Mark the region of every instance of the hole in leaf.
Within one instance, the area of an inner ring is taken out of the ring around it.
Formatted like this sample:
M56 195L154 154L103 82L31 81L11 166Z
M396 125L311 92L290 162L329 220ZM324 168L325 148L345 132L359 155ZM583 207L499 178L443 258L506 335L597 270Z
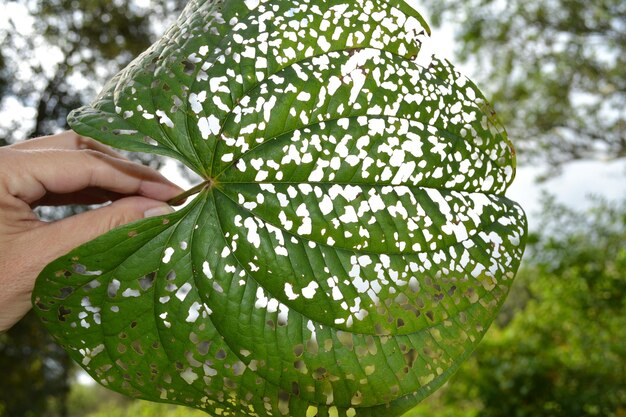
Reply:
M298 360L294 362L294 368L302 373L306 374L308 371L308 370L305 363L301 360Z
M198 353L203 356L207 354L209 350L211 343L210 341L202 341L204 342L200 342L197 346Z
M195 65L192 63L186 60L185 60L183 61L182 62L183 68L183 72L187 75L193 75L193 74L195 70Z
M154 282L156 275L155 271L139 279L139 283L140 287L143 291L146 291L151 288Z
M72 310L68 308L64 308L66 307L62 305L58 307L58 316L57 316L59 321L64 322L66 321L66 316L70 314L72 311Z
M97 279L94 279L84 286L84 290L88 292L93 289L97 288L101 286L101 282Z
M295 356L298 357L302 356L302 355L304 352L304 346L301 344L299 344L295 346L293 350Z
M409 351L404 354L404 358L406 363L409 368L412 368L416 359L417 359L417 353L416 349L412 348Z
M328 375L327 371L324 367L320 367L316 369L315 369L313 373L313 378L315 378L317 380L321 380L325 379Z
M64 287L59 290L59 295L55 298L61 299L61 300L65 299L74 292L74 289L71 287Z
M120 288L120 281L113 279L109 284L107 290L107 295L111 298L113 298L117 296L118 291Z
M131 346L136 353L140 355L143 355L144 353L141 344L139 340L136 340L132 342Z
M154 139L148 136L144 136L144 138L143 139L146 144L153 146L158 146L158 142Z
M45 311L49 311L48 305L47 307L44 303L43 303L39 301L35 304L40 310Z

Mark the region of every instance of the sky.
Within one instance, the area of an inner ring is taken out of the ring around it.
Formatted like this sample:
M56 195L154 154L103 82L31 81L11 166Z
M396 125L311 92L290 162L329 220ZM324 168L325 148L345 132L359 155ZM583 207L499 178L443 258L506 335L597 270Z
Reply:
M594 196L614 200L626 198L626 157L618 160L609 161L593 160L585 160L572 162L566 165L558 175L554 175L547 181L538 182L537 179L545 174L549 167L540 165L530 165L519 159L515 181L507 193L507 197L521 204L529 217L529 226L532 230L538 222L541 206L540 202L544 192L554 195L558 201L571 207L586 208L590 207L591 201L589 197ZM461 63L454 55L455 41L455 27L449 24L438 28L432 27L432 37L424 43L419 59L426 61L434 54L441 58L445 58L454 63L461 72L470 78L474 77L476 69L470 64ZM425 10L419 7L420 0L416 1L418 10ZM512 136L512 141L515 146L516 138ZM425 16L426 20L430 21L429 17ZM493 103L496 108L498 103Z
M591 201L589 197L594 196L614 200L626 198L626 158L610 161L596 160L587 160L577 161L567 164L558 175L552 175L549 180L540 182L536 180L547 172L549 167L542 165L531 165L519 159L516 179L507 192L507 196L522 205L529 217L531 230L536 223L537 225L541 207L540 202L543 194L548 193L554 195L558 201L571 207L586 208L590 207ZM451 24L445 24L441 27L431 27L432 35L424 44L419 59L426 63L433 54L451 61L462 73L470 78L475 78L476 68L469 63L463 63L454 57L456 28ZM422 14L425 8L419 6L424 0L409 0ZM515 146L516 137L510 138ZM431 21L430 17L425 14L426 21ZM496 109L498 104L494 103Z

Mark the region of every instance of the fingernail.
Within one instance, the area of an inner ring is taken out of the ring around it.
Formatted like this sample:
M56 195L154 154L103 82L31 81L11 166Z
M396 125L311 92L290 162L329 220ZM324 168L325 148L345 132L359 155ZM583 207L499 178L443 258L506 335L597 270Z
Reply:
M174 212L175 210L171 207L168 205L162 205L164 206L160 206L146 210L144 213L144 218L148 218L160 216L170 214Z

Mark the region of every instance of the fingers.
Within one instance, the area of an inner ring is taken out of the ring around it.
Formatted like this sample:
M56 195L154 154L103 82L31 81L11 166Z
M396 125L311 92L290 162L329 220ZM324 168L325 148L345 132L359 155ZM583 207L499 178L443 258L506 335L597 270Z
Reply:
M7 189L10 194L29 204L39 201L48 193L57 194L75 193L88 188L99 188L110 192L127 195L138 195L157 200L166 201L180 194L183 190L152 169L139 164L124 160L93 150L25 150L13 149L8 156L11 165L10 170L3 177Z
M89 149L97 151L119 159L127 159L122 155L109 147L97 141L80 135L70 130L58 134L32 139L9 146L11 148L21 150L41 150L46 149L69 150L84 150Z
M119 226L148 217L152 217L172 213L174 210L164 202L142 197L128 197L119 200L107 206L80 214L52 223L44 224L30 231L29 241L41 249L34 253L45 254L46 259L41 261L41 268L53 260L65 254L76 247L93 239Z

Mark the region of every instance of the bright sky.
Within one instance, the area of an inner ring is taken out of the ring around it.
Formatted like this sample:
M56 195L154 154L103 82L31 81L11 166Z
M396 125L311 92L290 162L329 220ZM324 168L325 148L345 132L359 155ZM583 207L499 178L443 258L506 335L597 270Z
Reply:
M563 170L562 174L549 181L538 184L536 178L545 173L546 167L518 165L517 175L515 181L506 196L522 205L529 216L530 228L535 224L541 207L540 199L543 192L547 192L556 196L557 200L573 207L588 207L590 203L588 197L593 195L613 199L626 199L626 158L613 161L579 161L568 164ZM455 40L455 27L449 24L439 28L432 27L432 36L423 46L419 60L427 60L433 54L451 61L466 76L473 78L475 70L473 66L461 63L454 56ZM409 0L423 13L424 7L419 6L425 0ZM428 15L423 15L427 21L432 21ZM515 145L516 138L510 138Z

